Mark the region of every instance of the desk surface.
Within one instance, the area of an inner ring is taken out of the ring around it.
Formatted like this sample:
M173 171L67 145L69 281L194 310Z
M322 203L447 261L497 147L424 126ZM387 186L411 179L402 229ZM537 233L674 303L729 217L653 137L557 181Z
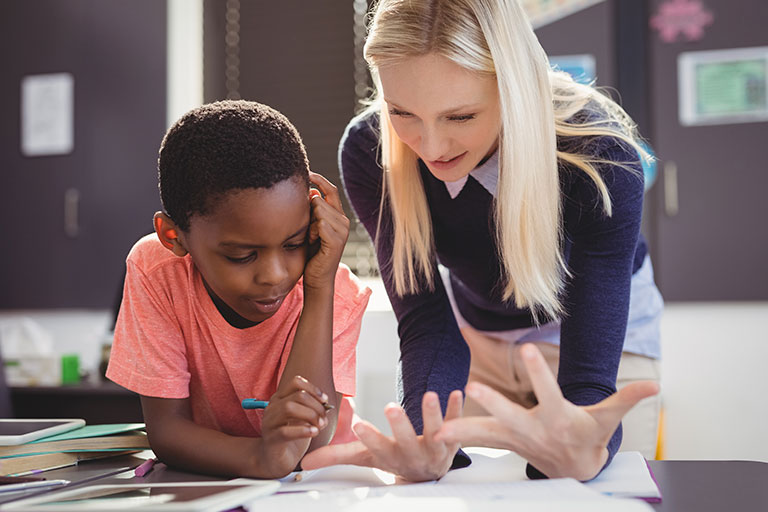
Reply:
M697 511L701 512L727 511L731 512L768 510L768 463L752 461L650 461L649 464L661 489L663 502L652 505L654 509L667 512Z
M731 512L768 510L768 463L749 461L649 461L662 493L663 502L651 505L656 511L671 512L714 512L726 511ZM125 474L122 478L117 475L137 466L144 460L132 455L85 462L77 466L46 472L46 477L68 479L80 486L97 481L101 483L126 483ZM141 478L133 477L131 482L176 482L217 480L216 477L194 474L166 468L160 468Z

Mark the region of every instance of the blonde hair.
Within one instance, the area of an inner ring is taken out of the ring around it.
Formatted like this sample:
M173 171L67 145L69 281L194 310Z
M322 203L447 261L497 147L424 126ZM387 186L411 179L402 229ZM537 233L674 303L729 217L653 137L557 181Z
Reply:
M496 77L500 98L499 175L495 206L496 238L501 266L503 300L514 299L515 306L530 308L537 322L541 313L552 319L564 314L560 298L568 272L562 253L563 229L558 165L570 164L586 173L597 187L605 214L612 215L611 197L597 169L604 162L589 154L588 137L613 136L645 154L637 143L634 124L617 104L590 87L574 82L568 74L552 70L525 14L517 0L381 0L376 4L364 50L377 90L368 108L379 115L382 168L384 172L381 214L388 200L394 227L392 266L396 294L416 293L423 286L434 290L434 244L430 215L418 167L418 157L394 132L383 100L377 69L404 59L434 52L477 74ZM584 137L582 147L568 147L569 153L557 150L557 137ZM602 113L591 120L573 121L574 115L587 109ZM614 163L629 168L628 162Z

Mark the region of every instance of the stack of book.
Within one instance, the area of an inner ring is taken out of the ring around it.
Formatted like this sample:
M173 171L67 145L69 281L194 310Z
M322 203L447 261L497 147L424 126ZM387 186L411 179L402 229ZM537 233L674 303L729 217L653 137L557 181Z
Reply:
M80 461L129 454L150 448L143 422L142 423L116 424L88 425L66 432L23 444L11 446L0 446L0 476L20 476L73 465Z

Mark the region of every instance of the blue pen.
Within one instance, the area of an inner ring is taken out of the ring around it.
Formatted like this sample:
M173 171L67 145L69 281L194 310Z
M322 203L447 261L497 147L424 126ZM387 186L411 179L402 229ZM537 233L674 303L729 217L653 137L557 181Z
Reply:
M242 409L265 409L270 403L267 401L252 399L248 398L242 400Z
M265 409L270 403L267 401L260 400L248 398L249 399L243 399L241 403L243 409ZM324 401L322 404L326 411L334 408L334 406Z

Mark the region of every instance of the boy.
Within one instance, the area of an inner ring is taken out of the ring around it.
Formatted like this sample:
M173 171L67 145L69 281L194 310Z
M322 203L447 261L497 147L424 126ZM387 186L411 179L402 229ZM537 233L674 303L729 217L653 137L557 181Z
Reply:
M297 131L282 114L264 105L243 101L225 101L199 107L179 119L164 137L158 162L160 191L164 211L155 213L155 234L140 239L128 255L125 286L107 377L140 395L151 447L163 462L189 470L214 474L264 478L278 478L294 471L304 454L327 443L350 441L352 409L344 395L355 394L355 348L369 292L339 260L350 229L336 188L322 176L309 172L305 149ZM265 410L242 410L241 401L246 398L270 399ZM309 190L310 181L324 196Z

